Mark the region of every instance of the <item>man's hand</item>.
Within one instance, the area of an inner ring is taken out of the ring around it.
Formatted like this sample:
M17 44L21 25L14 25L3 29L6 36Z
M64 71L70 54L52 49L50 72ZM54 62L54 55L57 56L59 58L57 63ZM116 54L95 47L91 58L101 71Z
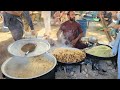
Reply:
M32 30L31 33L34 37L35 36L37 35L37 31L36 30Z
M74 46L75 46L78 40L77 39L73 39L75 40L72 40L71 44Z

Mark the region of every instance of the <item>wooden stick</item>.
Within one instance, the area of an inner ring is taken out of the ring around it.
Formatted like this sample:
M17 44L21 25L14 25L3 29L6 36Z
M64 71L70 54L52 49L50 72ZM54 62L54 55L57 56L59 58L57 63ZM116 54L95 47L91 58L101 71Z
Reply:
M103 27L105 27L104 31L109 42L113 41L112 40L112 39L108 31L108 28L105 22L105 20L102 14L102 12L100 12L100 16Z

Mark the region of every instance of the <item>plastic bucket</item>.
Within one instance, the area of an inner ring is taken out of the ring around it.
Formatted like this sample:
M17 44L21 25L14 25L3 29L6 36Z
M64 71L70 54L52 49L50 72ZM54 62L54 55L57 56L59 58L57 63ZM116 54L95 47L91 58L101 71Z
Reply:
M88 25L86 24L88 24L87 20L77 20L77 21L80 25L83 31L83 36L87 35L86 34L87 29Z

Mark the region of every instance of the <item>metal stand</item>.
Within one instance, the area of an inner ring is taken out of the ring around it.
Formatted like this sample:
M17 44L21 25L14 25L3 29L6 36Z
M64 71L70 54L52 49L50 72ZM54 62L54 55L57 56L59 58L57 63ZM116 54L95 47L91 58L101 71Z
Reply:
M63 67L63 69L66 75L67 71L67 68L65 67L69 66L80 65L80 74L82 71L82 65L86 63L83 62L79 62L81 63L69 64L63 64L59 63L61 64L58 63L57 68L59 67Z
M104 72L108 72L102 69L101 68L99 64L99 62L100 60L93 59L91 60L92 62L92 70L96 70ZM112 64L113 64L115 69L117 68L117 59L113 59L115 60L111 60Z

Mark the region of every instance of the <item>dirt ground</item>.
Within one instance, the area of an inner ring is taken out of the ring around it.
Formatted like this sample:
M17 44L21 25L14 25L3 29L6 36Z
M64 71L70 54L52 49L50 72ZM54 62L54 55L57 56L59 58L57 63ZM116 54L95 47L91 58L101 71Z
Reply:
M10 55L7 50L8 46L13 42L15 41L13 40L10 32L2 32L2 22L0 22L0 68L2 64L2 63L7 59L13 55ZM106 36L103 31L96 30L96 28L102 26L98 23L94 22L90 22L90 23L89 27L87 31L87 35L85 36L89 36L88 37L92 35L93 36L97 37L99 41L103 43L108 44L108 40L107 40ZM35 22L35 29L38 30L38 36L43 36L44 32L44 24L41 22ZM54 41L56 38L56 32L58 31L59 27L60 26L52 26L52 30L50 38L52 38ZM117 73L115 70L114 73L110 74L113 76L109 76L109 79L116 79L117 77ZM65 74L58 72L55 74L59 77L55 77L58 79L63 78L61 77ZM85 79L83 75L84 73L82 75L80 74L77 76L81 77L80 80L81 78ZM2 79L1 69L0 72L0 79ZM90 78L89 76L88 80ZM99 76L98 78L100 78ZM104 78L103 76L102 78ZM106 76L105 78L107 78ZM92 77L91 78L92 80ZM96 78L97 80L97 77Z

